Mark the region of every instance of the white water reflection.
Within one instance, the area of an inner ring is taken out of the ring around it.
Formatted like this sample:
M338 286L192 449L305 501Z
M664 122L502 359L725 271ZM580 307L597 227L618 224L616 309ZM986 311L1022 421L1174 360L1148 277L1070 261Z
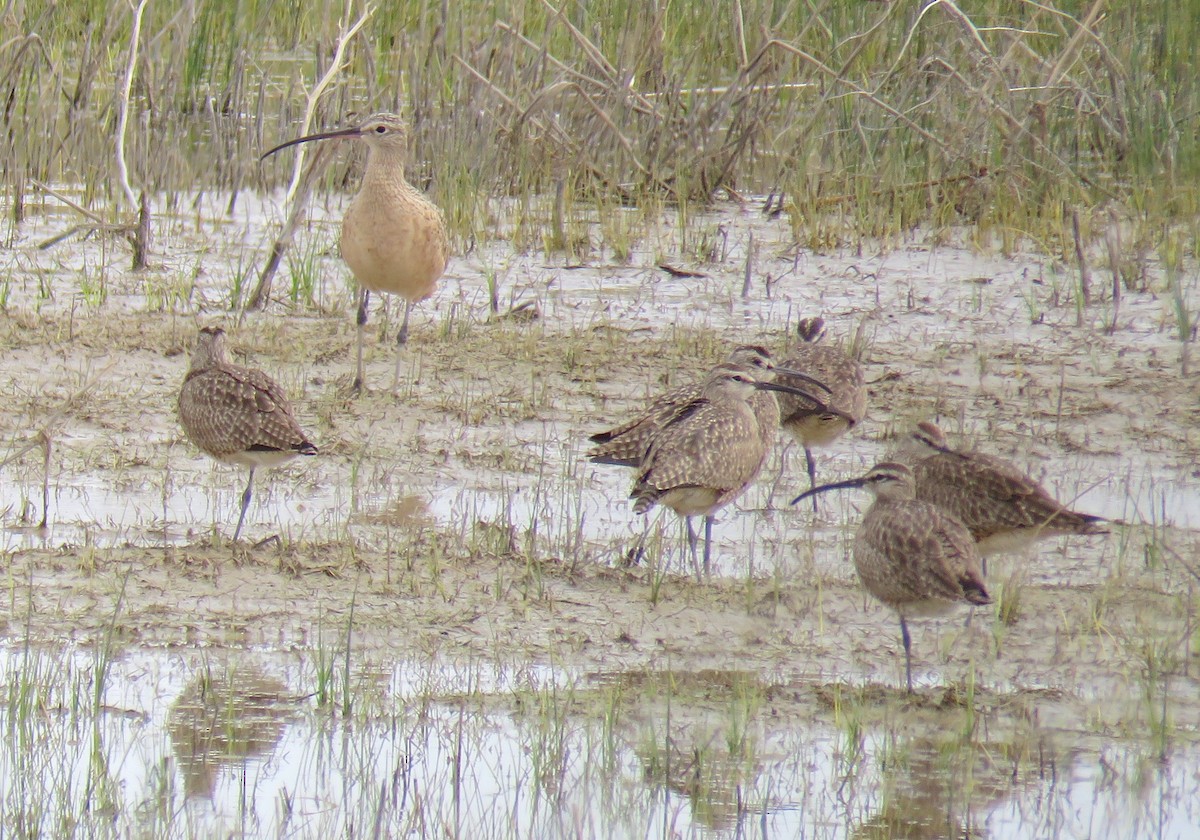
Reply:
M254 539L277 532L295 539L336 538L350 522L356 533L431 526L458 532L466 544L479 524L509 529L514 550L538 549L556 556L589 555L615 564L640 537L647 518L634 514L628 497L634 471L586 463L582 445L564 428L553 428L534 446L552 466L539 475L473 468L471 488L444 480L408 485L359 499L354 511L348 467L307 461L258 475L247 522ZM113 485L98 475L56 476L51 487L49 528L35 528L41 513L41 475L0 468L0 510L8 510L0 544L5 549L70 545L106 546L184 544L217 532L231 534L246 473L195 457L171 476L166 490L161 472ZM793 578L813 560L826 572L839 573L845 560L840 551L820 550L815 558L806 546L814 537L833 550L846 535L845 524L858 522L869 499L852 491L822 496L818 515L788 506L791 498L806 486L796 462L804 456L792 445L787 473L780 479L780 446L768 461L758 482L719 515L714 530L714 574L727 577L766 576ZM1081 509L1131 524L1180 529L1200 528L1200 494L1192 481L1164 464L1129 458L1075 459L1063 474L1045 477L1051 491ZM844 441L820 454L820 480L859 475L886 454L892 444L869 440ZM649 514L650 524L661 532L664 556L679 572L690 572L677 516L657 508ZM309 473L319 468L317 482Z
M702 702L683 689L669 705L653 687L654 674L609 675L603 681L539 666L494 667L483 663L406 662L384 667L351 662L351 716L338 713L345 695L335 679L321 705L323 653L226 652L212 657L146 649L122 652L109 662L90 649L40 650L10 639L0 649L0 725L7 734L0 749L0 790L8 825L28 834L107 836L442 836L551 838L964 836L997 837L1196 838L1200 805L1193 793L1200 755L1195 743L1174 743L1165 762L1147 753L1145 742L1100 741L1086 732L1039 727L989 711L990 739L971 746L935 729L923 737L873 724L854 730L757 714L743 724L749 752L730 751L730 687L754 676L715 672L676 675L662 684L698 685Z

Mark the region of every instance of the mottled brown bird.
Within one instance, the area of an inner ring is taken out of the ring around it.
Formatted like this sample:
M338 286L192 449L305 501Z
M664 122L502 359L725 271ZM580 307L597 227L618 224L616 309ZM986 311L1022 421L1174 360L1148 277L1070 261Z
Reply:
M763 435L756 412L750 401L756 389L788 393L798 392L813 400L818 399L798 388L757 380L747 370L720 369L707 378L699 397L678 407L652 437L641 462L631 497L635 499L634 511L641 515L660 503L684 517L694 558L696 539L690 525L690 516L703 515L705 519L704 572L709 570L711 554L711 529L715 512L742 494L759 473L770 441Z
M368 146L368 157L360 189L351 202L342 222L341 253L359 285L356 377L353 387L357 393L364 384L363 345L370 292L397 294L405 300L404 319L396 339L399 347L407 343L410 314L413 304L431 296L447 266L450 252L448 234L441 210L405 179L408 135L405 120L394 114L379 112L352 127L300 137L275 146L262 155L262 159L292 145L322 139L353 137L362 139ZM400 353L396 357L395 386L400 382Z
M818 493L849 487L865 488L875 497L856 533L853 554L856 571L867 592L899 614L905 656L907 689L911 694L911 641L906 618L942 615L960 605L983 606L991 602L984 583L980 555L969 531L959 520L940 507L915 498L916 487L912 471L903 464L882 461L863 477L815 487L795 498L793 504Z
M983 557L1022 550L1040 538L1074 534L1106 534L1101 517L1074 511L1052 497L1037 481L1002 459L977 451L952 449L940 427L928 421L919 423L911 439L918 457L912 464L917 498L933 503L954 515L969 529Z
M824 405L817 405L796 396L779 396L781 427L798 441L804 449L810 487L816 487L816 468L812 448L830 445L863 419L866 413L867 393L862 365L840 349L820 342L825 333L825 323L821 317L801 319L798 324L799 343L781 362L781 368L802 371L826 383L831 392ZM788 375L778 375L776 381L790 385ZM815 496L812 507L816 510Z
M234 540L238 539L250 501L256 468L277 466L299 455L316 455L318 450L309 440L295 419L291 406L283 390L262 371L231 364L225 358L225 332L218 327L205 327L200 330L178 401L178 412L180 423L191 442L208 455L219 461L249 468L249 479L244 492Z
M635 467L640 464L650 441L665 422L682 407L700 398L709 377L717 371L737 369L745 371L757 380L769 381L781 373L774 365L768 349L755 345L739 345L732 350L724 363L699 380L681 385L656 397L635 417L611 429L591 435L589 439L596 445L588 451L588 458L596 463ZM761 431L769 444L779 427L779 407L773 392L755 391L749 399L759 421ZM828 393L828 388L820 381L799 371L786 371L794 381L789 384L796 386L811 385Z

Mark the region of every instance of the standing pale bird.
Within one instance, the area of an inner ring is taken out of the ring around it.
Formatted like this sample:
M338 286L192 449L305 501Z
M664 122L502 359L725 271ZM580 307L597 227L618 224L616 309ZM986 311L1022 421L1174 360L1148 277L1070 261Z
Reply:
M638 474L630 497L636 499L634 513L643 514L660 503L684 517L694 558L696 539L690 525L690 516L705 516L704 572L709 570L711 554L711 535L714 513L745 492L760 470L769 445L751 401L756 389L804 395L807 399L818 399L800 389L757 380L746 369L720 367L707 377L699 397L678 407L653 435L640 462Z
M804 449L810 487L816 487L816 468L812 448L830 445L861 421L866 415L867 392L862 365L840 349L820 342L825 332L825 323L821 317L800 319L797 332L802 341L781 361L781 367L803 371L825 382L831 391L825 405L818 405L794 396L780 396L779 401L782 427L798 441ZM784 374L776 380L789 385L788 377ZM816 511L815 497L812 503Z
M295 418L290 403L282 389L262 371L231 364L225 358L225 331L216 327L205 327L200 330L178 401L179 420L188 438L203 452L219 461L249 468L249 478L244 492L234 540L238 539L250 501L256 468L277 466L299 455L316 455L318 450L308 439Z
M449 239L441 210L405 179L408 134L406 123L395 114L381 113L370 116L355 127L303 136L278 145L263 154L262 159L292 145L322 139L353 137L362 139L368 146L368 157L360 189L351 202L342 222L341 251L359 286L357 321L356 377L352 388L358 392L364 384L363 345L370 292L396 294L405 300L404 318L397 337L398 349L407 343L409 319L413 304L431 296L449 261ZM395 385L399 384L401 357L397 349Z
M877 464L864 477L815 487L795 498L792 504L824 491L850 487L866 488L875 497L856 533L853 550L854 565L861 581L869 593L899 614L905 657L907 690L911 694L911 641L906 618L942 615L963 604L974 606L992 603L984 585L980 554L969 531L958 519L932 503L917 500L914 475L906 465L885 462Z
M985 558L998 553L1021 551L1039 539L1051 536L1105 534L1103 517L1073 511L1052 497L1039 483L1012 464L997 457L971 450L952 450L940 426L928 421L919 423L910 440L920 457L912 464L917 498L936 504L962 521L978 544L979 553Z
M754 345L739 345L732 350L724 363L702 378L676 387L656 397L637 415L628 421L608 430L591 435L589 440L595 444L588 452L589 459L596 463L635 467L639 465L653 436L680 408L700 398L709 376L718 371L732 369L744 370L757 380L771 381L771 377L787 372L794 379L793 386L811 385L825 392L830 391L822 382L799 371L785 371L776 369L766 348ZM769 444L778 430L780 419L779 407L774 394L766 391L756 391L749 397L764 437Z

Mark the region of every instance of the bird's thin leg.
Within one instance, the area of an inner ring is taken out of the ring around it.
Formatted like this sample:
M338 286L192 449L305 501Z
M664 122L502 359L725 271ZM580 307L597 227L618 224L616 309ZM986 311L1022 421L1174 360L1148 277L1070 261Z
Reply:
M369 292L365 287L360 285L359 292L359 302L357 314L357 363L356 376L352 388L355 393L361 391L364 383L363 351L365 328L367 323L368 313Z
M906 675L907 693L912 694L911 663L911 638L904 616L900 616L900 622L902 633L902 638L905 654Z
M413 302L406 299L404 307L404 314L401 327L397 337L397 343L399 347L403 347L407 343L409 331L409 320L411 311L413 307Z
M714 516L710 514L705 516L704 521L704 544L703 571L706 578L709 574L710 570L711 553L712 531L714 520Z
M240 514L233 540L235 543L239 538L240 534L252 495L252 488L255 468L251 467L249 473L249 478L243 494Z
M780 452L779 466L779 470L772 484L767 500L767 509L773 509L773 498L779 488L786 473L787 458L789 450L793 442L792 440L786 440Z
M403 356L402 351L407 342L409 317L413 303L409 301L405 301L405 305L403 322L397 337L397 350L395 360L395 370L393 386L393 391L398 391L400 385L402 360Z
M693 566L699 573L699 562L697 549L698 541L698 537L692 525L692 521L690 516L685 516L684 521L687 539L687 543Z
M634 546L625 553L623 560L625 566L639 565L645 553L645 548L649 535L651 524L649 515L643 515L643 529Z
M401 327L397 335L397 349L395 359L395 367L393 385L393 392L398 391L400 385L402 358L402 350L406 346L408 338L409 320L413 302L406 300L404 306L404 313Z
M804 448L806 459L807 470L810 481L810 489L816 487L816 471L815 460L811 450L807 445ZM817 495L812 496L812 506L815 514L818 510Z

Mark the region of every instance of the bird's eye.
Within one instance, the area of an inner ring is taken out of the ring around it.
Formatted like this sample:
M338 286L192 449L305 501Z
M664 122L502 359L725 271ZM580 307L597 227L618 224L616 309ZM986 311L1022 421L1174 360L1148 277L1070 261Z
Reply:
M375 128L375 133L381 135L387 133L387 129L386 126L380 125Z

